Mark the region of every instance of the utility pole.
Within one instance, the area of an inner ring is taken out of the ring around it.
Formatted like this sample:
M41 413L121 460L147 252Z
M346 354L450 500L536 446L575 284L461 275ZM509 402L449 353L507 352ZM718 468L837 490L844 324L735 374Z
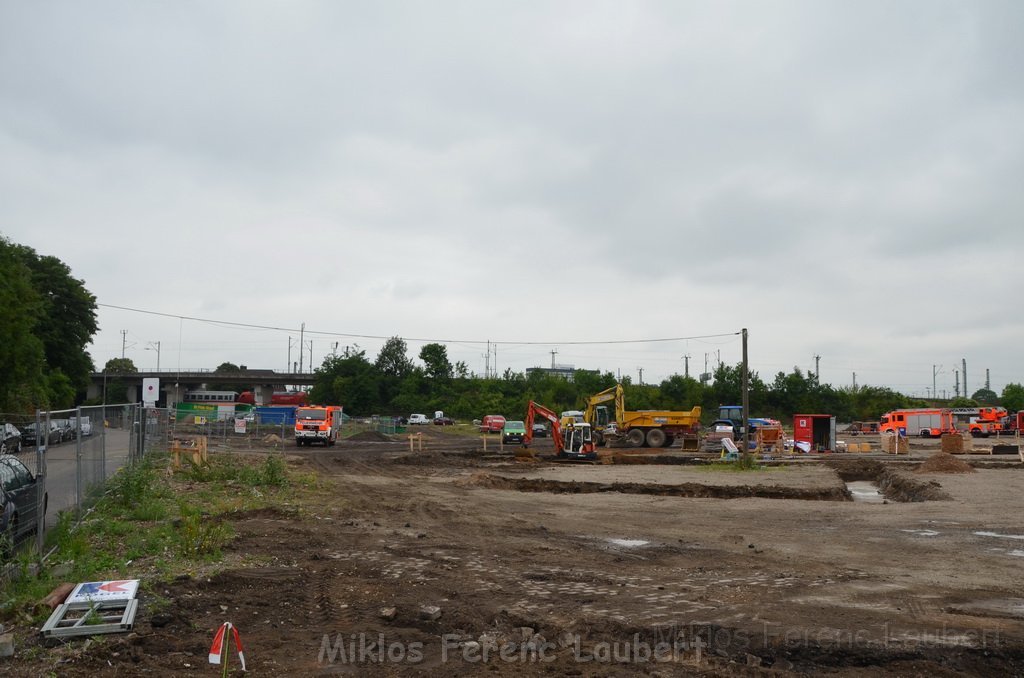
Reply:
M815 363L815 379L816 383L820 383L820 360L821 356L816 353L814 357Z
M300 352L298 372L302 374L304 365L303 361L304 351L304 331L305 323L303 322L300 328L300 333L299 346Z
M853 390L856 390L857 386L856 379L856 374L854 371L852 374L853 386Z
M157 354L157 370L159 373L160 367L160 362L161 344L160 340L155 342L149 342L149 347L146 348L146 350L155 350Z
M311 373L313 370L313 340L308 340L309 359L308 366Z
M558 352L557 350L551 350L550 352L552 357L551 360L551 369L554 370L556 365L555 358Z
M963 392L965 398L969 397L968 382L966 362L965 357L962 360L963 388Z
M339 345L339 342L333 342L332 347L332 357L336 357L337 355L337 349Z
M954 368L955 386L955 397L959 398L960 394L959 374L959 370L955 369Z
M937 388L936 381L937 374L942 371L942 365L937 366L933 363L933 381L932 390L933 396L937 398L938 394Z
M126 338L127 330L121 330L122 338L122 354L121 358L123 359L125 358L126 344Z
M643 369L642 367L638 367L639 375L639 383L642 387L643 383Z
M749 394L748 371L748 335L747 328L742 328L742 376L741 380L742 398L743 434L743 443L742 454L746 455L749 454Z
M990 387L990 372L989 368L986 368L986 372L985 385L986 390L991 390Z
M690 355L687 354L683 356L685 363L684 372L684 376L689 379L689 363Z

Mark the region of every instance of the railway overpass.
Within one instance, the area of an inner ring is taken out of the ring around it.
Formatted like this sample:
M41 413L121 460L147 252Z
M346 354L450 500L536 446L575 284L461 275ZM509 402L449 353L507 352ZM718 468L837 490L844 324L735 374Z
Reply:
M159 406L173 407L184 399L185 392L193 390L228 390L239 391L252 388L257 404L270 404L272 392L284 390L288 387L310 386L315 383L315 375L311 373L296 373L259 369L243 369L237 372L218 372L206 369L166 369L141 371L132 374L93 372L86 398L101 398L108 402L141 402L143 378L158 378L160 386Z

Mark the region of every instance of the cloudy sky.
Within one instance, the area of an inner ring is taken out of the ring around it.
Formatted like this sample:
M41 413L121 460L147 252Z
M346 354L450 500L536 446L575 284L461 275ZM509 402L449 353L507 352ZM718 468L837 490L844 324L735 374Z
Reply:
M763 378L820 361L822 382L884 385L922 395L933 386L952 395L955 370L966 357L970 391L981 387L988 367L993 389L1024 380L1021 221L1024 210L1024 2L1007 1L493 2L0 1L0 234L65 261L98 299L100 330L90 350L98 367L123 353L142 368L161 368L212 368L224 361L282 370L299 359L299 328L305 322L303 364L356 344L374 358L385 336L405 336L414 355L425 340L445 341L452 358L483 374L488 339L499 371L556 363L614 371L652 383L685 369L740 361L739 329L749 328L751 365Z

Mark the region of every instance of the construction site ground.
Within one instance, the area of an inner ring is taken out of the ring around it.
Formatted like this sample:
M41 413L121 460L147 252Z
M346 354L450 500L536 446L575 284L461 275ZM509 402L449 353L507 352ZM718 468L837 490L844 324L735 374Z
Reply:
M228 619L240 630L251 675L492 676L754 675L937 676L1024 674L1024 466L1017 456L960 456L976 473L915 473L914 468L939 450L936 442L914 441L909 455L805 455L756 472L698 465L714 457L675 450L620 464L568 464L546 459L551 441L534 441L540 461L516 462L511 448L483 451L480 439L431 429L421 433L426 449L410 453L408 440L350 439L332 448L282 448L290 466L320 478L315 502L230 517L236 535L223 562L205 572L185 574L162 588L171 605L151 615L143 598L135 629L73 654L59 675L215 675L206 655L216 626ZM851 502L846 481L878 482L889 498L880 503ZM222 446L210 454L281 454L271 448L231 451Z

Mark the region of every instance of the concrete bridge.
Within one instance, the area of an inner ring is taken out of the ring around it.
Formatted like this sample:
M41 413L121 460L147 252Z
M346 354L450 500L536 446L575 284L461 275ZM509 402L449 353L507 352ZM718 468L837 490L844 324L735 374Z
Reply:
M224 390L241 391L243 387L253 389L257 405L270 405L273 391L280 391L289 386L312 386L315 382L315 375L311 373L280 373L273 370L249 369L228 373L202 369L165 369L135 372L131 374L118 374L99 372L92 373L87 398L104 398L108 402L141 402L143 378L159 378L161 395L157 404L171 408L183 401L185 392L195 390ZM118 387L116 393L110 390L114 383L124 385L124 392Z

